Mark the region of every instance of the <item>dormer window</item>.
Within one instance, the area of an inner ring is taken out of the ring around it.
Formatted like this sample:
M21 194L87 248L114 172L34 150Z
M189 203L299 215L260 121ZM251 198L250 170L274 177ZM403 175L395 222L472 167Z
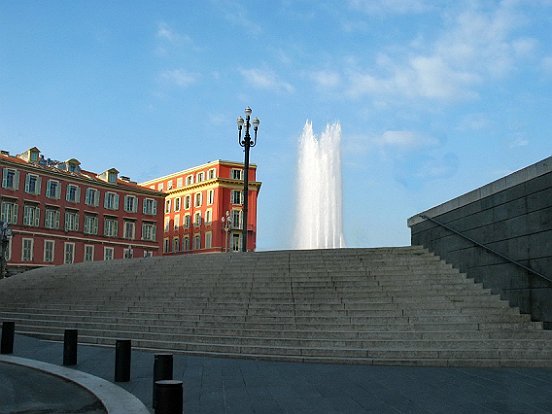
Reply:
M66 168L65 169L70 172L73 173L80 173L81 169L80 168L80 163L78 160L73 158L68 160L64 163Z
M18 155L17 157L24 160L28 162L37 163L39 163L38 162L40 158L40 150L36 147L34 147L29 149L23 153Z
M116 184L118 179L118 175L119 171L114 168L105 171L99 175L98 176L100 179L109 183Z

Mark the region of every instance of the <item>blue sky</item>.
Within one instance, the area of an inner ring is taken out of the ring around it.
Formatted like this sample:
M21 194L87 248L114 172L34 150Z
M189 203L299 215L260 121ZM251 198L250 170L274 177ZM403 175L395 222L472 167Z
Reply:
M552 155L552 0L500 1L351 0L273 1L18 1L0 0L0 148L16 153L37 145L47 157L58 159L78 158L86 169L98 172L113 167L135 180L143 181L216 159L243 160L243 152L238 145L235 119L249 105L261 120L258 144L252 151L251 160L258 165L258 177L263 183L259 201L258 248L264 250L290 247L294 214L294 188L298 139L307 119L312 120L315 133L321 133L327 123L341 122L345 237L348 247L409 245L410 235L406 218Z

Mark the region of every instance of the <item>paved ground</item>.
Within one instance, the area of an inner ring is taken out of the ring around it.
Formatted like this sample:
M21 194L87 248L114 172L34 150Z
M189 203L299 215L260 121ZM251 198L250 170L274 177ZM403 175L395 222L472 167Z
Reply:
M232 360L174 355L174 378L184 382L184 413L189 414L225 414L335 413L374 413L383 414L412 413L521 414L552 413L552 369L471 369L355 366L283 363L247 360ZM131 382L119 384L143 401L146 406L151 407L152 375L154 354L134 351L132 355ZM78 369L111 381L114 374L114 348L79 346L79 360ZM62 344L42 341L17 335L13 355L56 364L62 363ZM0 383L5 384L5 378L14 375L6 372L4 364L0 364ZM27 382L30 378L26 373L20 381ZM55 385L57 396L64 395ZM39 413L20 409L20 413ZM91 413L95 411L66 411Z

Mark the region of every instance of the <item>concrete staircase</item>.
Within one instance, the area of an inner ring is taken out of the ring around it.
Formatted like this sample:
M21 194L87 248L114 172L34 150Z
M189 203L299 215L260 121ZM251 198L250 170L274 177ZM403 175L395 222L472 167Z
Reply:
M291 361L442 366L509 366L552 367L552 333L485 289L420 247L291 251L163 257L76 264L35 270L0 281L0 320L15 321L17 333L53 340L63 340L64 328L78 328L80 343L113 345L116 339L131 339L134 348L200 355Z

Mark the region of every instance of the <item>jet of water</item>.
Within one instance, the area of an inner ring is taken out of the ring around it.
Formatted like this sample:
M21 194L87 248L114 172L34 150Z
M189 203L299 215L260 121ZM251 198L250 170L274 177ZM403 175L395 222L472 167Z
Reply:
M297 177L296 218L294 240L295 249L345 248L342 225L342 189L340 144L341 138L341 128L340 123L328 124L319 139L313 134L312 122L307 121L300 137L298 154Z

